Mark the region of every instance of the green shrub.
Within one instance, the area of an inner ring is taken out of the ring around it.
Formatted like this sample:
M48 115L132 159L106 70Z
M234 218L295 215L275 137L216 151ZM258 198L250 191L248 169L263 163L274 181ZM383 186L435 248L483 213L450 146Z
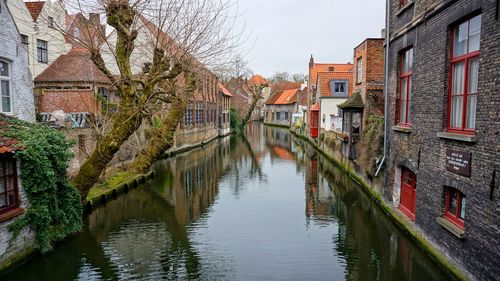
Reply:
M83 208L79 192L71 185L67 175L68 163L72 156L69 149L72 145L61 132L42 125L29 123L0 114L0 131L9 137L16 139L20 142L22 149L16 152L15 157L20 160L20 179L29 201L29 207L24 216L9 226L9 230L13 232L16 236L23 228L28 227L35 232L37 245L42 252L46 252L52 249L53 242L64 238L69 234L79 231L82 226L82 216Z

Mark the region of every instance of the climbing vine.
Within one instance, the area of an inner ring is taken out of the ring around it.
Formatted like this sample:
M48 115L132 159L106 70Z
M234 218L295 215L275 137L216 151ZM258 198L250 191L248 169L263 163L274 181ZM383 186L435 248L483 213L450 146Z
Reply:
M42 125L29 123L0 114L0 133L19 141L21 149L16 152L15 157L20 160L20 174L21 184L28 198L29 205L25 215L9 226L9 230L17 235L22 229L29 227L35 232L37 245L42 252L50 251L54 242L80 230L82 226L82 207L79 192L71 185L67 176L68 163L72 156L69 149L72 144L61 132Z
M363 133L361 140L358 144L358 163L361 168L365 174L370 178L374 177L376 164L377 160L381 158L381 154L383 145L384 119L381 117L369 115L366 124L366 128Z

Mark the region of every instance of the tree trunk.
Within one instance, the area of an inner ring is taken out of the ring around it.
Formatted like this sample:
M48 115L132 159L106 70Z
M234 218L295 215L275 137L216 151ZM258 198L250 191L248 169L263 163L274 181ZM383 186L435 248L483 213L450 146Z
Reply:
M84 204L87 200L87 196L89 191L98 180L102 172L106 167L120 147L138 128L140 126L142 119L142 113L136 109L133 102L122 102L127 105L119 108L118 112L113 115L111 119L113 126L111 130L105 134L103 138L97 144L91 155L85 160L78 173L72 180L73 184L80 191Z
M243 131L244 128L248 122L251 117L252 114L260 97L260 95L254 93L253 97L252 102L249 108L241 122L240 126L240 130Z
M130 167L130 170L134 173L143 173L147 171L156 160L160 158L164 153L174 145L174 136L178 125L187 107L187 102L186 102L179 99L172 104L171 107L160 128L154 130L145 148L138 153Z
M192 96L195 84L195 80L193 78L185 77L188 85L184 90L182 96L174 97L167 115L162 122L160 128L154 129L147 144L136 156L129 169L134 173L145 173L151 166L154 162L162 157L164 153L174 145L174 138L177 127L182 118Z

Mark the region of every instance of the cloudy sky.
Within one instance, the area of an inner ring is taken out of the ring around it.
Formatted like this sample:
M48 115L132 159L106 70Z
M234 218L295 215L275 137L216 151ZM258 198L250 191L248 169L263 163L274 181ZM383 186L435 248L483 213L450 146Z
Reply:
M352 62L353 48L369 37L380 37L380 32L385 22L385 0L239 0L240 22L246 23L246 30L250 38L246 43L246 50L250 49L246 58L249 62L250 67L254 72L269 76L278 71L287 71L291 73L302 73L306 74L310 55L313 54L316 62L337 63Z

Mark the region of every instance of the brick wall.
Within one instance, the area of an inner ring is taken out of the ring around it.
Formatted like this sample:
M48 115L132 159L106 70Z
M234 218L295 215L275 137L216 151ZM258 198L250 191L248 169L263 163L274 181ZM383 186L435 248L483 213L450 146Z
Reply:
M495 184L493 180L493 172L499 170L500 148L499 136L500 80L498 76L500 69L500 23L495 19L496 1L477 0L441 1L419 1L404 10L398 10L399 1L392 0L390 61L389 82L390 126L394 125L396 106L395 100L398 94L399 52L412 45L414 49L414 59L413 82L410 109L410 129L403 132L394 128L389 131L389 153L387 161L386 184L384 191L384 198L395 205L399 204L401 167L408 167L417 174L416 209L414 227L421 230L428 239L457 265L466 271L470 279L485 280L493 280L500 276L498 264L500 257L500 195L498 175ZM448 106L449 50L451 38L451 27L472 14L482 11L482 16L478 98L477 105L475 142L468 142L438 137L438 133L445 131ZM444 211L444 187L454 187L466 195L467 201L465 216L465 239L460 239L436 222L436 218L442 216ZM466 177L445 170L446 149L454 149L471 154L471 177ZM419 23L417 15L425 9L426 4L429 11ZM411 29L404 27L413 20ZM437 5L441 8L432 10Z
M100 104L92 90L69 89L60 90L42 89L39 98L39 111L42 112L50 113L56 110L62 110L67 113L72 112L88 112L98 114L101 108Z

